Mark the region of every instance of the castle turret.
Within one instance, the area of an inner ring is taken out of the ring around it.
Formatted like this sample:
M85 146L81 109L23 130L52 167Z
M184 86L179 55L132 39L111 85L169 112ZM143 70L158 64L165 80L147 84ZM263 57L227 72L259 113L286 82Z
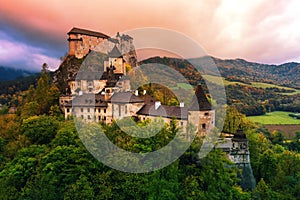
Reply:
M193 124L197 128L196 130L200 137L204 135L212 129L215 125L215 112L212 108L211 104L208 100L201 85L198 85L195 90L195 97L193 100L191 105L188 110L188 122Z
M117 47L116 44L110 52L108 52L109 59L108 63L109 65L113 65L115 67L114 72L115 74L126 75L126 71L124 62L123 57L120 51Z
M237 164L243 164L250 163L250 160L248 146L248 141L246 137L246 135L241 128L239 128L232 139L232 147L230 152L230 156L231 160L235 162Z

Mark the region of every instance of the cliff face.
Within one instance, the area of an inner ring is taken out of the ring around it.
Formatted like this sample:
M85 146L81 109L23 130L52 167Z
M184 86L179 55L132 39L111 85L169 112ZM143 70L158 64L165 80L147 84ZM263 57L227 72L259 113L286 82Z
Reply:
M53 81L57 86L59 89L61 93L65 93L67 86L68 86L67 81L75 76L76 76L77 73L80 67L83 62L84 58L82 59L78 59L74 56L67 56L56 71L54 73L53 77Z

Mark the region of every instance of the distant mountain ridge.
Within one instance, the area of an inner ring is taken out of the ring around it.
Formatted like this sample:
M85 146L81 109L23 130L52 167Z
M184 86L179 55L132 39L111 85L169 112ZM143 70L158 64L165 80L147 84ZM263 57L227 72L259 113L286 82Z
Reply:
M29 76L37 73L34 72L28 71L27 70L17 69L1 66L0 67L0 82L5 81L12 80L23 77Z
M224 78L228 78L230 76L234 76L246 79L253 81L269 83L273 83L278 85L287 86L300 89L300 64L295 62L291 62L278 65L273 65L251 62L241 59L234 59L224 60L211 57L214 61L219 69L221 74Z
M158 57L154 57L146 59L140 62L140 64L153 63L158 63L173 67L174 68L185 74L189 74L193 71L194 74L191 78L195 79L195 74L198 74L196 70L192 68L206 64L205 74L212 75L216 75L216 72L212 71L209 71L210 67L206 66L214 64L217 66L220 73L223 78L228 79L235 79L239 80L243 82L251 82L249 81L271 83L279 85L291 87L295 88L300 89L300 64L295 62L287 63L279 65L273 65L251 62L241 59L231 59L225 60L217 58L206 56L207 57L196 58L185 60L176 58Z

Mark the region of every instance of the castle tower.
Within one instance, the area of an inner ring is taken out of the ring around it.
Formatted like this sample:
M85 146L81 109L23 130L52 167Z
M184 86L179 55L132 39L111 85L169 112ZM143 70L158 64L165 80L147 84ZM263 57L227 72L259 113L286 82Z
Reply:
M112 50L108 53L109 59L108 64L114 66L115 68L114 72L115 74L126 75L126 71L122 54L121 53L117 47L116 45L115 45Z
M215 125L215 112L212 108L211 104L208 100L201 85L198 85L195 90L195 97L197 98L194 98L191 105L188 110L188 122L193 124L196 128L196 131L199 137L204 135L212 129Z
M238 175L240 179L240 181L239 185L245 190L252 190L254 189L256 184L255 180L251 166L250 157L250 153L248 147L248 141L246 137L246 135L241 128L239 128L231 140L232 145L230 149L230 151L228 155L230 160L233 161L238 168L241 169L241 173Z
M94 50L99 44L110 37L102 33L83 29L78 28L74 27L67 33L69 37L68 39L69 43L69 50L68 55L75 56L80 59L81 58L82 58L90 52L90 50Z
M241 128L239 128L232 139L232 145L230 153L230 159L234 162L239 165L244 164L250 163L250 157L248 147L248 141L246 137L246 135Z

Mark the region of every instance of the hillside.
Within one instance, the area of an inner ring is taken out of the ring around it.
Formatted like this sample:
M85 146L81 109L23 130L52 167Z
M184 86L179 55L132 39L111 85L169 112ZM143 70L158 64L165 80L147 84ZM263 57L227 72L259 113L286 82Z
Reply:
M158 57L154 57L141 61L140 64L151 63L158 63L167 65L172 66L182 72L189 70L191 74L191 77L197 73L197 71L193 71L194 67L200 67L205 64L206 65L205 74L210 75L216 75L215 71L208 71L210 65L214 64L217 66L222 77L231 81L246 82L255 82L272 83L278 85L296 88L300 89L300 64L295 62L282 64L283 65L270 65L251 62L246 61L242 59L235 59L223 60L218 58L210 57L205 57L197 58L186 60L175 58ZM209 58L211 58L214 63L211 62Z
M19 69L15 69L7 67L0 66L0 82L5 81L12 80L22 77L24 77L34 74L34 72L32 72L25 70Z
M300 65L296 63L289 63L281 65L268 65L248 62L240 59L232 60L223 60L215 58L212 58L218 68L223 79L225 86L227 97L227 102L229 105L233 105L241 112L247 115L259 115L263 114L267 111L273 111L277 110L293 112L300 112L300 97L299 92L296 88L300 78L294 72L300 69ZM219 79L215 79L217 74L208 67L206 67L213 64L208 57L186 60L176 58L158 57L153 57L140 62L140 64L145 64L156 63L166 65L180 72L193 86L203 82L200 73L195 69L205 65L205 78L216 85L219 85ZM289 87L279 87L283 85L288 86Z
M281 65L270 65L251 62L246 61L242 59L238 59L222 60L217 58L213 58L213 59L220 71L222 77L230 79L232 77L238 77L243 79L247 81L260 82L277 84L278 85L291 87L300 89L300 79L299 75L300 71L300 64L295 62L289 63L285 63Z

